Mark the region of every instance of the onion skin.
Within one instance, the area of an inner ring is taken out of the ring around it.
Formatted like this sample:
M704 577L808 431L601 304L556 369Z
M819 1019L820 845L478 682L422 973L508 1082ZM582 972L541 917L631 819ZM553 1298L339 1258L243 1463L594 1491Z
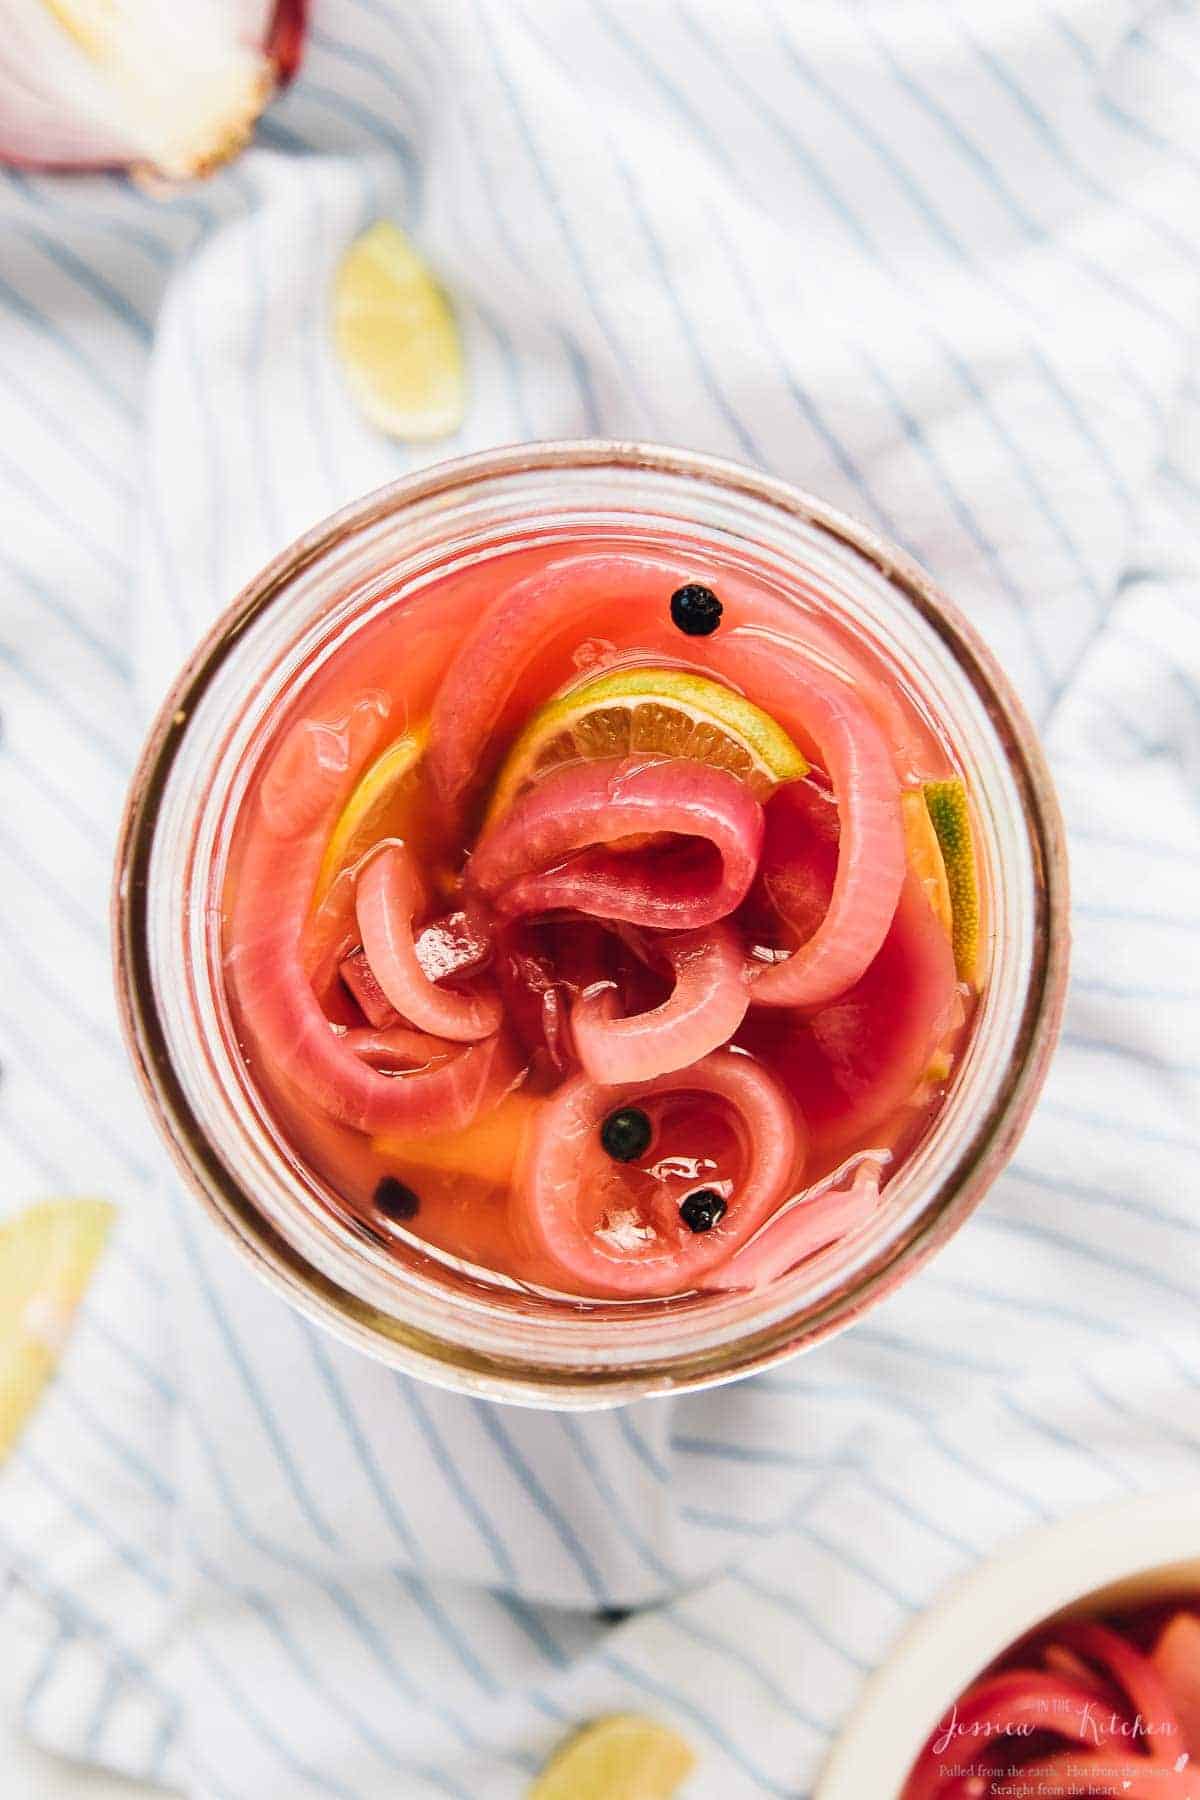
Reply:
M103 123L73 105L69 94L58 91L43 54L38 72L49 143L39 144L40 126L30 120L29 88L0 63L0 165L37 172L76 173L129 170L152 187L205 176L244 149L263 110L299 71L307 36L309 0L241 0L231 9L235 35L230 47L256 50L262 58L262 76L253 98L235 118L214 120L211 141L196 150L187 167L160 167L153 156L117 142L120 126ZM23 93L26 123L18 123L18 102L11 97L18 84ZM65 23L60 24L65 38L71 35ZM53 8L47 5L48 18L53 20ZM68 44L63 57L73 56Z
M276 70L278 87L285 87L296 77L303 56L308 26L309 0L277 0L274 15L263 46L265 54Z

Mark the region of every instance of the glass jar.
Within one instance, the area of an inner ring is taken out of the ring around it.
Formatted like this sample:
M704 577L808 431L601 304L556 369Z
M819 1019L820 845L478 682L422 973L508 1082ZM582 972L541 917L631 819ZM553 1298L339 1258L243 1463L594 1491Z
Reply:
M816 500L753 471L703 456L629 443L584 442L521 446L477 455L411 475L343 510L285 551L235 599L187 664L158 712L133 781L119 846L113 909L117 980L124 1030L147 1102L182 1174L224 1236L289 1303L364 1352L438 1384L515 1403L569 1408L614 1404L661 1392L690 1390L761 1370L847 1326L921 1265L967 1219L1011 1154L1042 1084L1061 1015L1068 966L1067 869L1060 814L1035 733L1003 674L963 617L906 555ZM622 524L753 558L821 591L833 616L864 637L922 699L952 744L972 792L992 941L990 972L965 1055L930 1131L890 1178L872 1224L759 1291L692 1296L663 1305L555 1300L425 1255L386 1249L351 1229L322 1198L320 1179L290 1155L247 1077L234 1037L221 974L220 897L233 820L259 750L299 685L372 615L410 587L504 549L621 529Z

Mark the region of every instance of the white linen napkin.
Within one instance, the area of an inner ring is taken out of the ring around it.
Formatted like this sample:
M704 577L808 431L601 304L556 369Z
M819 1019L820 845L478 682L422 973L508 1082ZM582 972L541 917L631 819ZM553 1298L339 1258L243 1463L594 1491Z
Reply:
M0 186L0 479L6 528L0 550L1 1125L7 1203L89 1189L122 1201L123 1218L52 1392L0 1480L0 1691L45 1744L215 1800L509 1798L571 1724L612 1708L647 1708L678 1722L700 1752L696 1800L805 1794L862 1677L945 1578L1025 1524L1108 1494L1196 1475L1200 1442L1197 1200L1200 962L1200 394L1196 385L1199 22L1193 4L1002 0L985 9L937 0L651 0L319 0L304 73L238 165L177 199L151 202L118 178L6 176ZM473 402L454 452L534 436L645 436L739 457L805 485L903 541L980 623L1044 728L1073 835L1077 952L1067 1026L1047 1094L1010 1173L938 1262L852 1332L782 1372L704 1395L582 1418L502 1410L413 1385L330 1342L253 1283L167 1176L115 1040L104 919L113 829L139 736L172 671L218 608L269 554L336 505L427 457L383 442L356 417L329 355L329 279L344 246L378 215L403 223L447 282L467 338Z

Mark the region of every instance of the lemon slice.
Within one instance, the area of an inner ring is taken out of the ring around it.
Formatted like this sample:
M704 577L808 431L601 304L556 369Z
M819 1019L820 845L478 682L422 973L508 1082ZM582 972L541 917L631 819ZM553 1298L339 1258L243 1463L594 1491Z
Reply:
M104 1201L89 1199L46 1201L29 1207L0 1227L0 1462L11 1448L56 1365L78 1305L107 1237L116 1210Z
M343 810L326 846L314 893L314 908L320 905L337 875L384 837L410 838L419 826L422 793L417 771L427 743L428 725L423 723L392 742L364 773Z
M595 1721L574 1736L558 1751L529 1790L528 1800L671 1800L695 1765L695 1756L686 1741L673 1730L653 1720L634 1714L617 1714Z
M405 235L393 224L381 220L360 236L344 256L335 279L334 329L337 354L353 396L370 422L386 434L409 441L428 441L453 435L461 426L465 408L465 379L461 344L453 313L445 294Z
M974 983L978 972L980 944L980 906L973 841L965 784L958 777L924 784L924 801L939 845L950 900L951 922L950 931L958 977L963 981Z
M700 762L728 770L745 781L757 798L765 798L780 784L802 778L809 771L807 761L776 721L744 696L705 677L684 670L647 667L616 670L592 679L549 702L535 714L515 743L503 765L488 810L488 821L499 814L531 779L564 762L622 756L643 751Z

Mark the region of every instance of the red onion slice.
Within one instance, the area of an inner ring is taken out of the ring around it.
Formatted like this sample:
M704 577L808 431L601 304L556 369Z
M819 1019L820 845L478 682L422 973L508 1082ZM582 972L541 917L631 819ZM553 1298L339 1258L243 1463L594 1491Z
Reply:
M397 1014L375 977L361 947L339 963L338 971L342 981L370 1026L377 1029L398 1023ZM314 990L320 993L320 989L314 981Z
M563 909L657 929L695 929L724 917L742 901L754 876L762 838L762 809L736 776L700 763L629 758L573 764L548 774L519 798L479 841L470 864L469 879L507 917ZM620 840L669 833L683 842L621 851Z
M844 992L862 974L880 949L894 915L905 868L905 849L898 779L891 750L878 724L853 687L817 665L785 637L747 627L716 637L706 654L714 673L746 689L799 741L811 740L833 791L840 824L837 869L827 912L814 932L786 960L763 968L754 978L753 1004L818 1006Z
M560 1273L565 1286L587 1293L626 1298L665 1296L694 1289L759 1227L786 1190L797 1164L797 1123L790 1102L765 1070L748 1057L722 1049L689 1069L643 1084L600 1086L583 1073L566 1081L543 1107L523 1164L517 1200L517 1228ZM709 1096L732 1113L742 1148L742 1171L723 1218L709 1232L693 1233L681 1221L676 1200L659 1184L650 1203L639 1204L620 1167L607 1159L598 1135L604 1118L615 1109L675 1094Z
M952 1714L932 1731L903 1789L902 1800L946 1800L958 1791L954 1785L976 1764L989 1745L1000 1744L1007 1762L1016 1761L1021 1745L1031 1731L1050 1730L1077 1745L1088 1746L1092 1741L1088 1720L1094 1715L1095 1701L1090 1687L1038 1669L1018 1668L983 1676L958 1701Z
M505 1039L497 1036L455 1051L444 1061L402 1073L381 1073L365 1042L348 1032L339 1035L323 1011L303 963L302 937L325 844L340 810L380 739L387 713L378 696L367 696L340 721L300 720L285 736L266 771L256 801L258 815L235 881L227 972L240 1008L251 1064L259 1058L330 1116L360 1131L409 1135L460 1128L514 1083L520 1070ZM391 1047L400 1064L414 1053L413 1033Z
M890 1152L867 1150L849 1159L812 1189L780 1209L755 1236L705 1283L707 1288L739 1290L759 1288L784 1275L804 1259L854 1233L872 1217L878 1207L882 1167L890 1158Z
M595 1082L608 1085L646 1081L687 1067L725 1044L742 1021L749 1003L745 958L739 939L727 926L717 925L703 931L675 934L663 939L661 949L673 968L676 985L666 1001L652 1010L617 1018L618 1002L614 983L587 990L575 1001L570 1017L575 1049L586 1074Z
M488 775L495 760L487 755L488 745L527 666L546 641L604 616L607 609L662 595L664 608L674 581L658 560L627 554L576 553L564 555L502 592L461 645L436 697L431 713L427 769L435 790L449 809L458 810L469 791Z
M1055 1626L1055 1641L1078 1654L1097 1667L1114 1682L1128 1698L1131 1713L1170 1728L1145 1740L1150 1758L1157 1762L1174 1762L1183 1741L1182 1730L1176 1717L1172 1695L1153 1662L1117 1632L1094 1620L1074 1620Z
M772 630L813 673L839 669L860 686L873 715L882 722L885 736L906 765L916 754L905 713L886 684L856 655L852 645L807 609L773 587L769 572L759 579L724 568L714 574L683 554L667 555L647 549L628 552L577 551L565 554L501 592L459 649L434 703L427 765L439 795L451 809L458 809L472 789L487 779L496 761L490 746L507 727L518 725L511 706L519 686L527 700L527 676L551 654L558 672L542 687L542 698L567 674L557 653L587 628L656 660L676 658L717 668L712 651L744 624ZM683 636L670 621L669 598L678 585L694 580L714 581L726 609L719 632L699 645ZM773 713L781 684L778 665L746 692L761 706ZM802 746L812 741L802 727L791 733Z
M1173 1708L1183 1730L1185 1741L1194 1761L1200 1761L1200 1612L1182 1608L1174 1614L1163 1628L1153 1649L1151 1660L1172 1698Z
M895 1114L921 1086L932 1057L956 1018L959 1001L952 949L916 875L906 876L893 920L879 953L864 974L849 990L815 1012L790 1014L780 1009L751 1009L738 1040L766 1061L797 1099L821 1156L840 1157Z
M434 1035L456 1041L475 1042L495 1034L502 1022L502 1005L496 992L470 992L442 988L429 979L416 953L413 921L424 902L423 885L411 852L403 844L391 843L376 853L357 876L356 913L366 959L374 977L393 1009L411 1024Z

